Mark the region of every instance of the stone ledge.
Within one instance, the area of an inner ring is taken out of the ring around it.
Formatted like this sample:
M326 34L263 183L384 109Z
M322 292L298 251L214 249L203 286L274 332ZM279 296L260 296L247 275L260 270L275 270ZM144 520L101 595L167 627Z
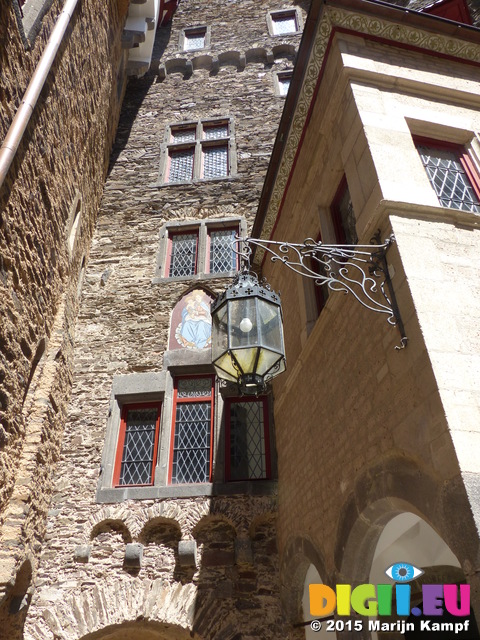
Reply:
M209 496L236 495L243 495L262 496L275 495L277 491L277 482L273 480L263 481L246 481L227 483L217 483L172 485L160 487L133 487L98 489L96 497L96 502L101 504L122 502L128 500L146 500L170 498L183 498Z

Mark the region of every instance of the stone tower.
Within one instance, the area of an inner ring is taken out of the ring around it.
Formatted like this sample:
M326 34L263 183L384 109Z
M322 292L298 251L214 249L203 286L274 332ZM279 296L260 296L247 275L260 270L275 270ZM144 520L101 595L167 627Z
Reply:
M219 388L211 366L209 301L230 282L238 267L238 257L232 249L233 236L248 233L254 220L309 2L238 0L181 0L171 21L166 20L156 33L151 67L147 74L131 80L127 88L96 229L84 278L75 341L75 374L69 411L35 591L25 623L24 637L32 639L111 637L108 633L131 633L137 638L169 637L183 638L287 637L280 606L274 522L276 509L276 469L272 397L240 398L234 388ZM139 37L132 22L127 21L126 47Z

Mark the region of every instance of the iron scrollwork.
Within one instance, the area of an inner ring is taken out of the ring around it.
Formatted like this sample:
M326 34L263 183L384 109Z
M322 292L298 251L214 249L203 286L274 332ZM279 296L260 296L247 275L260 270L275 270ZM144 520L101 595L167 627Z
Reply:
M386 314L388 323L398 327L401 335L401 345L394 348L405 349L408 340L399 311L389 273L386 257L387 250L395 240L393 234L382 243L378 232L372 239L373 245L346 245L328 244L308 238L302 243L293 243L262 240L254 238L236 238L237 247L236 251L241 258L245 268L249 268L253 248L257 247L270 258L272 262L280 262L296 273L313 280L316 286L327 286L329 290L352 294L357 301L365 307L375 312Z

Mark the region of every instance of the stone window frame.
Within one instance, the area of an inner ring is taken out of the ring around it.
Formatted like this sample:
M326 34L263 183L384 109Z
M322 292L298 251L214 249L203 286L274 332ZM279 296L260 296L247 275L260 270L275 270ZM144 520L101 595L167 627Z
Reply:
M237 176L237 160L235 138L235 127L234 118L230 116L217 116L219 117L205 118L182 122L171 122L166 125L165 132L160 154L160 168L158 180L155 186L172 188L184 185L230 180ZM217 146L226 146L228 169L227 175L208 178L203 178L203 149ZM170 157L172 152L193 148L193 170L191 179L173 182L168 181L170 166ZM205 129L216 125L220 125L225 123L228 125L228 132L226 136L216 139L206 139L203 135ZM172 131L179 131L183 129L195 129L195 137L193 141L177 142L173 140Z
M297 7L291 7L275 10L268 11L266 18L269 35L274 38L295 36L303 32L303 23L301 13ZM291 32L283 34L279 34L275 33L275 19L290 15L294 15L297 29Z
M164 359L165 369L158 372L116 375L113 379L99 479L97 484L96 503L116 503L132 499L144 500L236 494L267 495L275 494L277 473L273 421L273 398L268 395L270 461L271 469L270 479L235 481L227 482L225 472L225 407L227 397L238 397L238 390L232 385L221 389L219 381L215 378L214 404L214 423L212 445L213 457L212 466L213 482L193 484L169 484L169 471L171 462L172 424L174 417L174 384L177 377L214 375L210 350L197 352L177 350L165 352ZM162 407L153 486L114 486L114 469L120 431L122 409L126 404L161 403Z
M274 72L274 83L275 95L282 98L286 98L288 91L284 93L282 85L280 81L283 78L287 78L291 81L293 73L293 68L283 69L283 70Z
M179 35L179 51L186 52L185 53L202 51L210 48L211 36L211 25L199 25L186 27L182 29ZM204 32L204 43L203 47L188 49L185 48L186 43L189 35L193 35L200 32Z
M238 270L232 270L228 272L219 272L209 273L208 268L208 258L207 253L209 245L209 233L214 230L238 228L240 237L247 237L247 223L243 217L229 217L225 218L209 219L190 221L170 222L163 225L160 231L160 243L157 255L157 263L153 283L158 284L167 281L188 281L207 280L222 277L234 277ZM172 234L189 233L198 233L196 274L188 276L175 276L171 277L167 275L168 264L169 242Z

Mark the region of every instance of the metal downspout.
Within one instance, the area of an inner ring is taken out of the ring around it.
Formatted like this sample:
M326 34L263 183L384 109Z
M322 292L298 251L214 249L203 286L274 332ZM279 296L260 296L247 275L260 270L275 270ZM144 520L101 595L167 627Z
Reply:
M49 72L77 4L79 0L66 0L64 7L58 17L54 28L51 34L25 93L19 108L13 120L0 150L0 189L3 184L21 141Z

